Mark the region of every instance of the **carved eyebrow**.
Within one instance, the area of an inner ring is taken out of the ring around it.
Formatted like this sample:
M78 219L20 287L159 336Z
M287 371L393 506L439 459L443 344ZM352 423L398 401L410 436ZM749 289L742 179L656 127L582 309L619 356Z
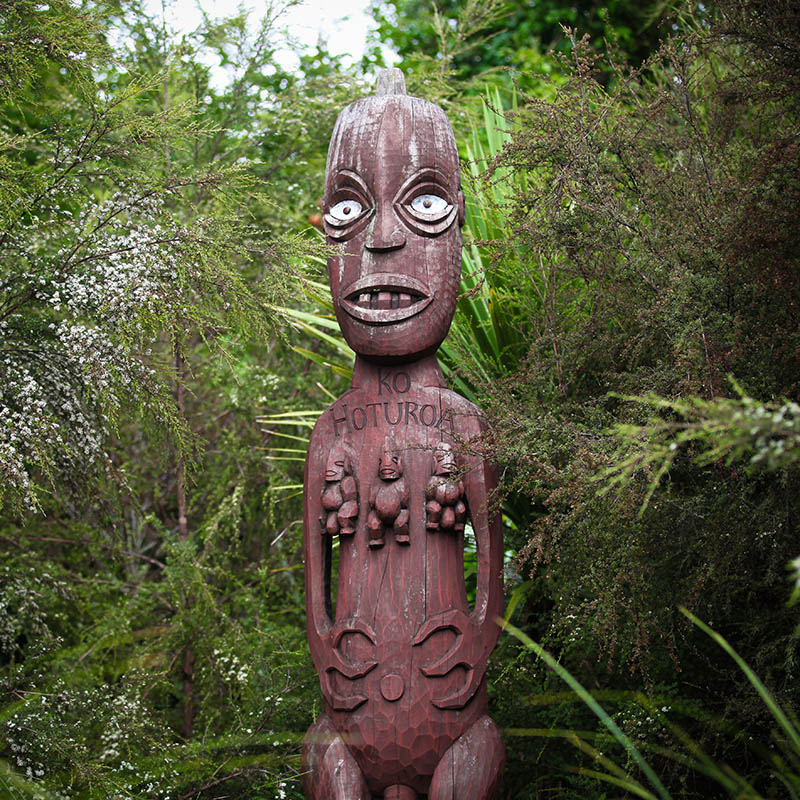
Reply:
M451 194L458 190L453 179L437 167L423 167L416 170L404 181L395 195L395 201L398 201L413 188L416 184L427 182L435 185L440 188L445 192Z
M340 169L335 174L332 183L332 191L348 186L352 186L364 192L367 196L371 196L365 181L355 170L347 169Z

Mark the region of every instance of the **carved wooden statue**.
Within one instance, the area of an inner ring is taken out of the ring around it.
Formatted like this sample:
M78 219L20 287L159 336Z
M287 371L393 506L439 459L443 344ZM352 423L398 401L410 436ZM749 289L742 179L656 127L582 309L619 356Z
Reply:
M463 482L455 477L457 469L452 445L443 441L438 444L434 451L434 464L433 473L426 489L426 507L427 521L426 528L431 531L443 530L441 531L464 532L466 513Z
M321 684L325 710L307 732L304 745L307 796L314 800L415 800L488 800L497 796L505 755L499 731L487 714L485 669L500 630L496 620L502 613L502 532L499 517L488 506L497 475L493 466L465 452L463 445L483 432L482 416L470 402L446 388L435 353L451 326L459 284L464 206L455 141L448 120L440 107L406 94L401 72L387 69L379 78L377 94L346 107L336 122L328 158L323 217L325 231L337 254L329 260L329 276L337 320L356 357L352 387L321 416L310 439L305 478L305 541L308 641ZM464 582L463 545L465 524L472 526L478 550L478 578L473 607L468 601ZM338 535L338 575L333 582L333 539Z
M403 474L402 454L397 450L392 432L386 438L381 452L378 473L380 481L373 481L370 493L370 510L367 522L370 538L369 543L371 547L383 547L386 528L393 529L397 543L409 544L409 526L408 491Z
M322 493L321 502L324 514L320 517L322 533L330 535L342 534L347 535L354 534L359 511L357 483L353 475L353 453L340 442L336 442L331 449L325 469L325 477L326 485Z

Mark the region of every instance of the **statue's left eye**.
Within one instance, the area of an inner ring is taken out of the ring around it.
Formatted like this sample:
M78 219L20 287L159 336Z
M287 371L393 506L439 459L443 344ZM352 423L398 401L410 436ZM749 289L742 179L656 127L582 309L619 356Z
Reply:
M337 221L346 222L352 221L359 217L363 208L360 202L352 199L348 199L337 203L331 207L328 213Z
M452 185L453 181L432 168L426 168L412 175L399 190L394 202L395 211L406 226L411 230L423 236L436 236L448 229L457 218L458 209L453 200L460 195Z
M410 204L411 209L419 214L438 217L449 212L451 205L443 198L434 194L422 194L414 198Z

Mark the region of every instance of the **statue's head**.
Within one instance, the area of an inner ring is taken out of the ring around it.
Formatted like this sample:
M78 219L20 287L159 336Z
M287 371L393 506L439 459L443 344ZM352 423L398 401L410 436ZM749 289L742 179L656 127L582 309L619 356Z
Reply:
M322 221L330 244L337 246L337 254L329 259L329 275L336 316L346 341L359 354L375 361L394 362L409 360L434 352L446 336L455 310L461 263L461 232L464 216L458 157L452 129L442 109L426 101L406 95L402 73L395 69L381 72L376 95L355 102L342 111L335 126L328 156Z
M387 434L382 447L379 462L379 477L384 480L388 481L397 479L403 475L403 464L401 455L397 450L393 437Z
M341 481L346 474L352 474L352 468L349 456L342 445L336 445L330 451L327 459L325 471L325 481Z
M333 481L341 481L346 476L353 474L353 465L355 462L355 455L353 449L338 441L329 452L325 468L325 480L330 482Z
M455 454L451 445L446 442L440 442L436 447L433 454L434 458L434 474L438 476L451 476L456 470L456 463Z

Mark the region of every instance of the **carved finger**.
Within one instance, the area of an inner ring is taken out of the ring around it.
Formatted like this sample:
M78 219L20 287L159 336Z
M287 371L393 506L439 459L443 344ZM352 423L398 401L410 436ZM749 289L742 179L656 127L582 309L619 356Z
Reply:
M331 674L335 669L330 668L326 671L323 683L326 696L331 705L335 710L342 711L351 711L357 708L364 703L368 699L366 695L360 694L342 695L334 689L331 680Z
M421 644L435 632L444 629L452 629L460 635L475 625L465 613L458 609L452 609L428 618L422 625L412 640L412 644L417 645Z
M441 709L457 709L462 708L472 697L480 686L481 680L481 674L476 669L469 669L467 675L467 679L463 687L449 694L442 698L435 698L431 701L434 706Z

